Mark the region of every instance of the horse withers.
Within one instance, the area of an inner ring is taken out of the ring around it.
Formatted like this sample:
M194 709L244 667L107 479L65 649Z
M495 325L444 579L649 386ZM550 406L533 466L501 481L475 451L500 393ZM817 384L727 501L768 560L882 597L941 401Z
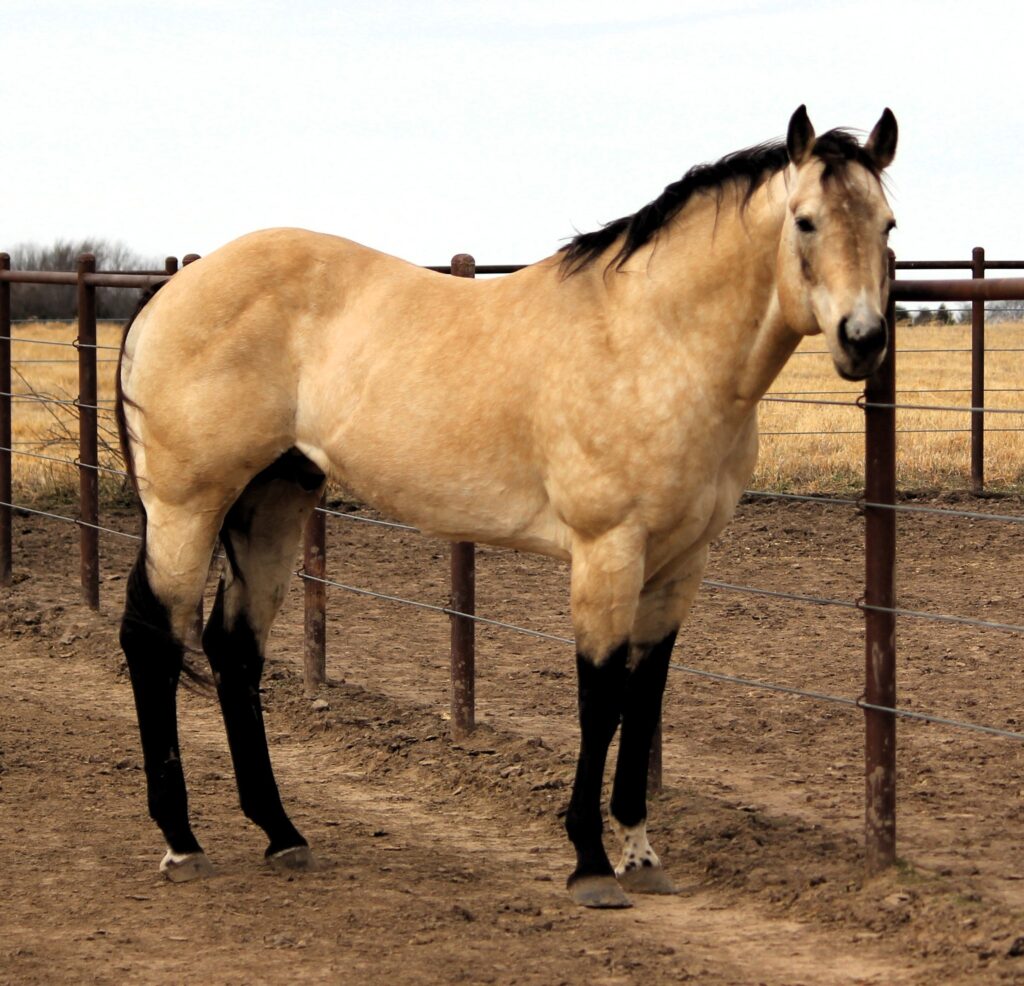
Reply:
M123 445L143 505L143 546L129 580L122 635L138 712L151 813L169 845L160 869L176 881L212 870L190 826L177 734L175 698L186 640L218 540L227 558L203 638L223 712L243 810L268 836L267 858L277 867L306 868L313 857L280 802L267 747L258 690L269 628L284 595L302 526L329 476L384 513L438 536L548 554L569 561L582 739L566 825L578 859L568 884L575 901L594 908L627 906L626 891L664 893L674 890L645 834L648 754L660 712L670 653L704 572L709 544L728 522L757 460L757 404L803 336L823 333L839 375L860 380L877 369L886 351L887 236L894 223L880 180L897 146L897 122L887 109L863 145L841 128L817 137L803 106L792 116L785 141L765 143L691 170L640 211L575 238L564 250L503 279L480 281L438 275L341 238L294 229L265 230L238 239L179 272L141 309L125 334L119 380ZM602 843L601 788L609 743L621 729L610 811L623 854L614 868Z

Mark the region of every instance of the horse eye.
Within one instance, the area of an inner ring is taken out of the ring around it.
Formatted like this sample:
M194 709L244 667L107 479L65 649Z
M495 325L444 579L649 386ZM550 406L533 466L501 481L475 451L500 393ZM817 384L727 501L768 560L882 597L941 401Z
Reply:
M815 231L816 227L813 221L806 217L798 217L796 220L796 227L803 233L811 233Z

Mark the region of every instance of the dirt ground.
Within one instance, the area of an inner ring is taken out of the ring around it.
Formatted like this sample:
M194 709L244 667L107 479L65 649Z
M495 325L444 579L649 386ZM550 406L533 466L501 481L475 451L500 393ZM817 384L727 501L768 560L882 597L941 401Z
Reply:
M272 874L262 861L263 837L240 814L217 705L203 694L182 693L180 713L183 753L196 831L219 873L208 881L172 886L156 872L163 846L146 810L133 704L115 633L132 542L104 535L101 612L93 615L78 601L76 529L41 517L17 518L15 578L0 619L0 983L352 983L645 984L1024 983L1024 743L936 725L902 722L899 727L899 867L880 878L863 878L863 715L855 710L672 673L665 710L665 789L651 805L652 842L682 890L675 898L635 898L631 911L593 912L574 907L563 888L572 855L561 825L576 753L572 648L489 627L478 632L478 732L458 745L447 739L448 622L438 615L331 589L328 634L330 686L304 697L301 679L301 586L296 582L272 636L264 691L271 748L284 800L320 858L318 871L289 879ZM856 698L862 691L863 639L859 612L705 589L677 648L675 663ZM848 507L747 502L714 551L709 578L842 599L861 595L863 519ZM900 515L900 605L1024 624L1024 526ZM1024 642L1014 634L905 619L898 630L901 706L1013 730L1022 728L1020 669ZM447 602L447 547L415 535L334 518L329 524L328 576L342 582L438 604ZM481 549L477 577L479 614L568 636L567 572L544 559ZM940 503L1024 515L1021 501ZM102 522L134 531L133 515L111 511Z

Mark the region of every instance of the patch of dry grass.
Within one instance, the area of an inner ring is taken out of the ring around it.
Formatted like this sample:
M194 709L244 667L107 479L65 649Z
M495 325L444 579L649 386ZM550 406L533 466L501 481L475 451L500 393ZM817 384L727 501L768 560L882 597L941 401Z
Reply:
M826 492L859 490L863 485L863 412L853 404L864 385L846 382L837 376L820 337L805 340L767 396L838 402L826 404L764 402L759 416L762 436L760 460L752 485L757 488ZM1020 491L1024 485L1024 353L997 350L1024 350L1024 325L1017 323L989 323L986 334L986 407L1019 411L1013 414L992 413L985 416L985 486L996 491ZM971 371L970 326L901 326L897 327L897 404L969 408ZM968 489L970 484L970 413L908 409L897 411L897 478L900 489Z
M78 398L78 350L71 346L77 335L77 323L41 322L12 326L12 393L25 396L14 399L12 442L18 454L13 455L12 471L15 499L62 501L78 495L78 469L72 465L78 456L78 410L72 403ZM99 452L100 465L112 469L123 470L113 409L117 353L123 328L118 323L100 323L97 330ZM101 495L124 494L125 480L111 473L100 471ZM44 403L38 397L61 403Z
M761 411L761 457L752 485L761 489L829 493L858 491L863 485L863 412L853 404L863 387L838 378L820 337L806 340L778 379L769 396L829 401L834 404L764 402ZM986 415L986 481L990 490L1024 490L1024 365L1021 352L997 352L1024 348L1024 324L996 323L988 325L987 406L1019 410L1023 413ZM897 331L899 403L969 407L970 353L970 343L968 326L899 327ZM905 489L966 489L969 485L969 414L903 409L897 413L899 485ZM78 329L73 323L16 324L13 337L32 341L13 342L14 392L72 402L77 396L77 350L52 343L72 343ZM14 440L17 451L74 461L77 455L77 409L20 399L14 406ZM99 348L100 463L114 469L122 469L112 409L120 325L108 323L99 326ZM77 471L68 465L16 454L13 469L16 497L59 500L77 495ZM101 471L101 485L106 496L124 492L123 479Z

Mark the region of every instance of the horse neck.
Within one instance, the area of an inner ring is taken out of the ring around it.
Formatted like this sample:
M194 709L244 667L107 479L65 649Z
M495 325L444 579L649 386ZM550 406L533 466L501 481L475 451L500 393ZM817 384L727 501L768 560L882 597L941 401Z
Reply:
M686 351L702 361L701 373L720 382L716 390L726 401L747 411L754 406L771 384L801 339L786 325L780 311L776 287L777 257L786 204L786 185L781 172L759 187L745 206L735 185L724 189L719 203L713 195L703 196L664 229L652 249L643 252L628 266L645 270L647 302L678 337ZM629 278L638 286L641 278Z

